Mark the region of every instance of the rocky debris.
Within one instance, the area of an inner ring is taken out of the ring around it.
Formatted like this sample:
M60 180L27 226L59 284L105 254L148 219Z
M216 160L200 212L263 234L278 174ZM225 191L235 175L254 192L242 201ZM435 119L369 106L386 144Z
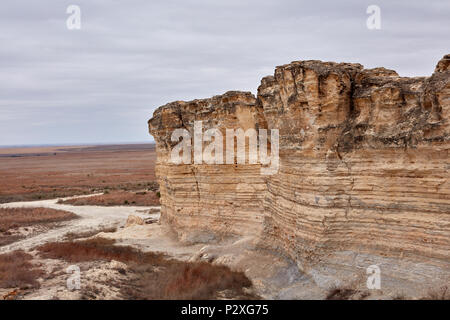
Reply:
M138 225L144 225L145 223L143 218L133 215L129 215L126 222L125 226L126 228L131 226Z
M431 285L450 281L450 213L449 154L450 84L449 54L439 62L431 77L402 78L394 71L383 68L365 69L360 64L325 62L313 60L293 62L276 68L274 75L263 78L256 98L251 93L234 91L208 99L172 102L157 109L148 124L157 144L157 158L156 173L159 181L161 197L161 222L171 226L181 239L194 242L223 240L230 236L252 235L259 237L261 245L275 250L292 258L298 266L318 283L327 286L365 271L370 264L383 264L383 275L392 286L416 286L425 283ZM278 129L280 137L280 168L276 174L265 176L260 174L259 165L243 164L225 164L221 165L189 164L176 165L169 162L170 152L176 143L171 140L173 129L186 128L192 135L194 121L203 120L203 129L217 128L222 132L229 128Z

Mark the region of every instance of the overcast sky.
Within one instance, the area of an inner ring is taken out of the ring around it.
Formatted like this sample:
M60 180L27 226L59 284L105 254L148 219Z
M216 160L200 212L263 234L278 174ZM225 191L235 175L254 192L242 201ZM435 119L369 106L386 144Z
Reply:
M367 68L382 66L396 70L401 76L422 76L431 74L438 60L445 54L450 52L450 1L385 1L371 0L335 1L225 0L221 1L183 0L176 1L120 0L42 0L36 1L2 0L0 6L0 145L130 142L153 141L147 130L147 121L157 107L171 101L204 98L232 90L256 91L262 77L273 73L274 67L296 60L315 59L340 62L359 62ZM381 30L370 30L366 27L367 7L373 3L381 8ZM68 30L66 9L71 3L81 7L81 30Z

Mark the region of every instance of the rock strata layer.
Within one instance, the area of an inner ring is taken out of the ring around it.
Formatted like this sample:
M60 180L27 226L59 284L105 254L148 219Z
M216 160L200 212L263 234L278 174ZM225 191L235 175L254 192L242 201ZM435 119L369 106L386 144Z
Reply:
M231 235L252 235L259 237L261 244L275 249L295 260L302 270L324 283L337 272L351 275L355 267L361 269L371 263L384 263L387 276L412 282L429 281L450 281L450 187L449 183L450 55L446 55L437 65L432 77L402 78L394 71L383 68L365 69L359 64L312 61L300 61L277 67L273 76L263 78L256 97L246 92L231 92L208 99L170 103L157 109L149 122L150 132L155 137L158 158L156 169L161 191L161 216L163 221L171 226L183 240L206 241ZM170 152L177 143L170 140L174 129L185 128L193 135L194 120L203 123L203 130L217 128L225 134L225 129L279 129L279 171L272 175L261 175L259 164L171 164Z

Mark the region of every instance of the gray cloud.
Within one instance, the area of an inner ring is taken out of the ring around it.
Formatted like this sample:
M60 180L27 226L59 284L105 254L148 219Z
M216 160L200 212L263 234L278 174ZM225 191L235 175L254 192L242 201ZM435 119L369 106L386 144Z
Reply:
M368 68L382 66L394 69L404 76L422 76L431 74L436 63L448 50L450 3L446 1L338 1L245 1L240 0L214 1L199 0L159 1L78 0L62 1L50 0L32 1L3 1L0 5L0 69L0 145L129 141L151 141L145 124L155 108L170 101L207 97L230 90L247 90L255 93L261 77L272 73L275 66L296 60L311 59L358 62ZM66 7L71 4L80 5L82 13L82 30L70 31L66 29ZM366 9L371 3L381 7L382 30L366 29Z

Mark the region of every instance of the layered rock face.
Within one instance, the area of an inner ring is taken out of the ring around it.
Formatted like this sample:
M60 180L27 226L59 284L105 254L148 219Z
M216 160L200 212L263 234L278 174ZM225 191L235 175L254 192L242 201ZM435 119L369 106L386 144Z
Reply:
M312 266L338 264L354 267L356 260L345 253L384 257L407 258L422 262L437 261L443 280L448 279L450 254L450 187L449 182L450 54L440 61L431 77L409 78L400 77L395 71L382 68L365 69L359 64L301 61L277 67L273 76L263 78L256 98L249 93L231 92L209 99L170 103L156 110L149 124L151 133L156 139L158 156L157 173L161 188L162 218L184 238L197 237L200 233L209 237L228 234L257 235L263 244L276 249L294 259L304 271L312 270ZM260 175L259 165L242 164L238 165L170 164L171 134L175 128L185 128L192 133L193 120L203 120L204 128L259 128L278 129L280 166L277 173L268 176ZM403 272L392 267L391 274Z
M366 250L384 252L400 252L447 258L450 254L450 195L448 169L450 88L449 71L438 71L430 78L400 78L394 71L383 69L363 70L360 65L326 63L307 61L277 67L274 77L264 78L258 92L268 126L272 128L280 128L280 147L281 167L279 173L267 179L265 234L292 256L300 260L340 249Z
M266 182L260 174L259 164L245 165L228 164L216 165L173 164L170 160L171 151L178 141L172 142L171 136L175 129L186 129L194 135L194 121L202 121L203 130L217 128L225 135L226 129L256 129L266 127L261 108L257 106L255 97L251 93L241 92L229 92L221 96L188 102L177 101L166 105L156 110L153 117L148 124L157 144L157 155L156 174L159 180L161 196L161 220L171 225L181 238L188 241L205 241L232 234L240 235L244 234L253 235L260 234L263 228L263 201L266 189Z

